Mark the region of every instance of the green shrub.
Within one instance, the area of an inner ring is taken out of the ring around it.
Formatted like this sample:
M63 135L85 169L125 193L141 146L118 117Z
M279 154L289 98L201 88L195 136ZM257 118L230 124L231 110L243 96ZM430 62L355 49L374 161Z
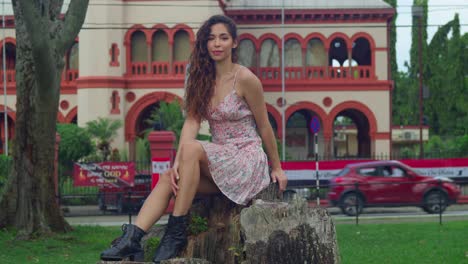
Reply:
M59 152L59 175L71 175L73 168L73 163L79 160L84 157L89 155L95 151L95 147L91 139L91 136L87 133L85 129L79 127L75 124L57 124L57 131L60 135Z
M190 224L189 225L189 233L192 235L196 235L200 233L204 232L208 230L208 223L206 218L200 216L193 214L195 215L192 215Z
M0 191L6 182L8 178L9 173L12 165L12 160L10 156L2 155L0 155Z
M152 259L155 252L160 242L160 238L156 237L152 237L147 240L144 246L145 258L144 256L145 262L152 262Z

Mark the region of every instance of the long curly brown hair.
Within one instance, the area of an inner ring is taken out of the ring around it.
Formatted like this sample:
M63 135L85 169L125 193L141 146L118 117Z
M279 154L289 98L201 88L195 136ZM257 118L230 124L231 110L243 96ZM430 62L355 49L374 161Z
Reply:
M235 42L237 39L237 27L234 21L228 17L223 15L214 15L204 22L197 33L195 45L190 57L190 65L188 69L188 78L185 93L185 111L200 120L207 119L210 107L210 100L214 93L214 85L216 77L215 63L210 56L207 48L207 44L211 31L212 26L220 23L224 24ZM232 48L232 61L237 62L236 48Z

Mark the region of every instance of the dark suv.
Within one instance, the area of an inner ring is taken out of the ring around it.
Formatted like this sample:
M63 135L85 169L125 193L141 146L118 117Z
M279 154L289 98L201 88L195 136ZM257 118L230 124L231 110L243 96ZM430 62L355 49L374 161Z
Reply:
M140 175L135 175L134 186L119 187L115 187L109 186L99 188L98 199L98 206L101 211L111 210L115 210L119 213L123 213L129 211L138 211L142 205L144 201L151 191L151 175L143 174L138 174Z
M328 199L332 205L340 207L343 213L347 215L353 216L361 213L364 207L379 206L418 206L428 213L436 213L443 212L447 206L456 202L460 193L459 187L451 180L447 178L439 178L422 176L406 165L397 161L375 161L371 162L349 164L333 178L330 181L330 190L328 194Z

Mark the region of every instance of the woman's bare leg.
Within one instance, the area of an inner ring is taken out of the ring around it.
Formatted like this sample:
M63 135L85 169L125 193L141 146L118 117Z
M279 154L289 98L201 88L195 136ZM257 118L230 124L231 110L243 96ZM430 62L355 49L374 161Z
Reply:
M191 205L195 193L216 193L220 191L212 180L208 167L208 161L205 152L199 142L193 142L183 146L181 149L181 162L179 166L179 174L180 178L179 185L179 189L174 210L173 215L177 216L186 214ZM161 176L156 186L147 198L138 215L134 224L146 232L164 214L167 208L169 201L173 194L172 191L170 175L164 172ZM188 166L194 166L193 170ZM183 159L188 159L187 163ZM196 189L194 194L193 189Z
M196 141L191 141L193 142L186 143L181 147L180 152L179 175L180 179L178 183L179 189L176 197L173 215L176 216L186 215L191 207L194 196L197 192L204 193L217 193L219 190L212 180L211 176L208 169L208 160L205 152L200 143Z
M169 174L165 173L160 175L161 176L157 184L145 201L137 216L135 223L138 227L145 231L149 230L150 227L154 225L155 222L159 220L164 213L168 205L170 199L172 195L171 180Z

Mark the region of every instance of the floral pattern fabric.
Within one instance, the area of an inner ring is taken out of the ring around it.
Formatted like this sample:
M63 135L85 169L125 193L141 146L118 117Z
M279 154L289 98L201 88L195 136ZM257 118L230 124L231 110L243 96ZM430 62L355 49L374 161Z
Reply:
M221 103L211 110L208 120L212 136L212 142L199 141L202 145L207 154L209 169L215 183L224 195L237 204L246 204L257 194L269 185L270 180L267 157L262 148L262 141L256 129L256 124L253 115L244 99L238 96L234 88L224 99Z

